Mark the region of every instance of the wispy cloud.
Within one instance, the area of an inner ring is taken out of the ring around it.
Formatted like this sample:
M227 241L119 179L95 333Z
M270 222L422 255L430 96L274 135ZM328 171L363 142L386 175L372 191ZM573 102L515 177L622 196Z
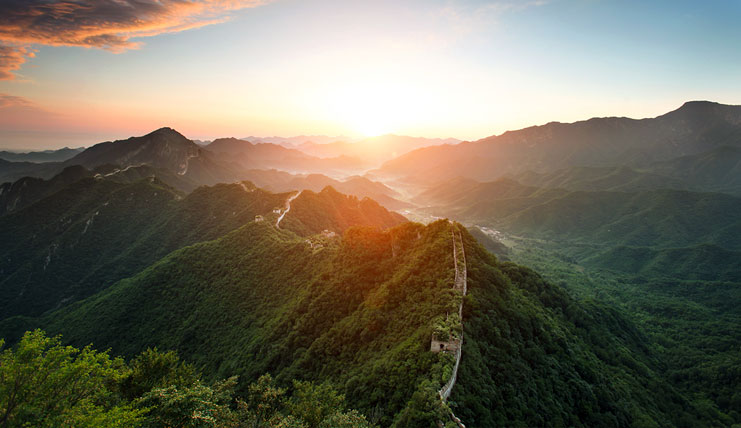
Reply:
M23 97L0 93L0 109L6 108L17 107L33 107L34 105L31 101Z
M257 6L268 0L1 0L0 5L0 80L14 79L13 71L18 70L28 57L32 57L34 53L33 46L73 46L103 49L117 53L139 47L141 43L132 39L182 31L220 22L228 19L230 11Z

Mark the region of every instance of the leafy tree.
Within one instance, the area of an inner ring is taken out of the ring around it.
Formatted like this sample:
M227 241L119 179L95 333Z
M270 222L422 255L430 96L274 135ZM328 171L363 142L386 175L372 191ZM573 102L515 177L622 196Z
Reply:
M344 395L340 394L328 383L319 384L319 385L309 382L293 380L293 385L295 390L291 400L287 403L287 407L290 413L304 420L310 428L319 427L323 421L338 412L344 408Z
M0 427L17 427L24 426L47 427L73 426L78 427L126 427L135 425L139 422L144 411L135 409L115 395L115 384L125 372L125 363L120 359L111 359L106 352L97 352L89 346L79 350L69 346L62 346L60 337L48 337L39 330L25 333L14 349L4 349L0 357ZM0 340L1 347L5 342Z
M252 427L257 428L262 427L264 423L272 419L283 404L283 397L285 393L285 389L276 386L272 377L270 374L265 374L259 378L257 382L251 384L248 388L248 401L245 409L253 420Z
M448 421L448 411L445 404L443 404L432 382L428 381L423 381L414 393L404 409L397 418L393 426L395 428L431 427L436 427L438 421Z
M336 412L323 421L319 426L319 428L372 428L376 425L370 424L365 417L355 410L351 410L347 412Z
M138 402L139 406L150 410L144 427L195 428L224 428L237 426L237 415L231 408L236 380L236 376L223 381L217 382L210 386L198 381L189 386L181 387L174 385L154 389L145 394Z
M149 348L131 360L129 366L130 370L121 382L121 389L123 394L128 400L132 400L155 388L171 385L191 386L199 379L194 367L181 361L177 354L173 351L165 352L160 352L156 349Z

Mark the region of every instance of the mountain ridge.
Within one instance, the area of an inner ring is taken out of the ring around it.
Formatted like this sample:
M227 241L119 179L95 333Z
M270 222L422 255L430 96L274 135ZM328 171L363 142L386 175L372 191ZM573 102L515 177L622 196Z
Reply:
M445 179L460 175L478 180L491 180L503 175L531 170L543 173L570 166L614 166L619 165L640 166L684 155L693 155L724 145L741 146L741 106L726 105L706 102L688 102L677 110L652 118L642 119L612 118L594 118L567 124L555 122L526 128L452 146L420 148L387 162L372 174L418 183ZM693 118L695 113L703 118Z

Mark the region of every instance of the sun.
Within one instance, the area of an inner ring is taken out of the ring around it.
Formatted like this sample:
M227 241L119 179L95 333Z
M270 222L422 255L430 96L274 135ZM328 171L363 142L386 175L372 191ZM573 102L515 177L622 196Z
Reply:
M384 118L377 111L368 109L368 110L358 112L356 117L347 119L348 124L354 132L365 137L374 137L390 133L393 131L389 121Z
M388 93L389 89L379 84L370 84L356 83L335 88L329 99L331 113L334 119L347 129L359 135L367 137L377 136L394 132L404 117L403 112L399 110L398 101Z

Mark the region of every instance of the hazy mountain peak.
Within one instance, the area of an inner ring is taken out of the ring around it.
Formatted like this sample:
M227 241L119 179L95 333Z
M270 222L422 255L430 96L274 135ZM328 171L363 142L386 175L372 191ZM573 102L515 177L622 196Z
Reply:
M145 164L160 168L167 168L182 175L186 173L190 159L197 157L201 154L201 149L193 142L172 128L163 127L143 136L133 137L123 140L111 141L97 144L87 149L65 162L68 166L77 164L92 168L107 164L118 165L123 168Z
M162 127L140 138L155 137L160 137L171 138L182 139L190 141L187 137L180 133L176 130L170 127Z
M692 100L684 103L679 109L702 108L706 108L716 106L725 106L717 102L710 101L706 100Z
M710 125L718 121L725 121L735 125L741 124L741 106L736 105L720 104L722 103L700 100L686 102L679 108L659 117L661 118L679 120L689 120L693 122L704 125Z

